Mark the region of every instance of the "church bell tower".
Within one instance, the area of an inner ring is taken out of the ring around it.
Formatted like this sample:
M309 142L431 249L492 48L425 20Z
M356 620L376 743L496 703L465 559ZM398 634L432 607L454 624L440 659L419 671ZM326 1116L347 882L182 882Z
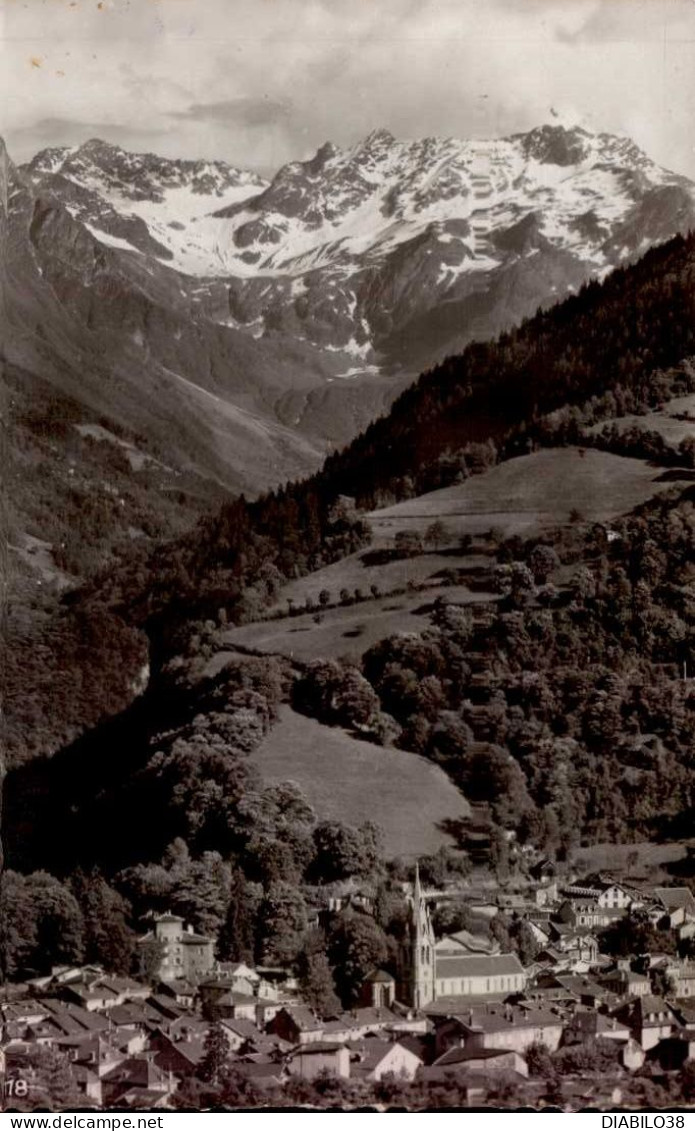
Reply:
M426 901L422 893L418 867L416 863L410 914L409 927L403 948L401 985L403 1000L414 1007L420 1009L435 999L435 940L430 916Z

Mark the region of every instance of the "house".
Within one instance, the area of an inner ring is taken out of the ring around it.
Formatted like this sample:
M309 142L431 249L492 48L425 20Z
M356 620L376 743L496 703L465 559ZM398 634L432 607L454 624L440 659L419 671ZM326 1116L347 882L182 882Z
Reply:
M168 1110L170 1106L171 1093L154 1088L136 1087L126 1092L122 1097L121 1102L131 1109L138 1111L145 1111L163 1109Z
M546 857L542 857L529 868L529 874L532 879L545 885L551 884L556 880L557 874L557 866L554 861Z
M533 999L556 1003L566 1006L580 1004L586 1007L595 1008L605 1003L610 996L610 991L598 984L593 978L580 974L546 971L538 974L526 993Z
M255 1088L273 1090L279 1088L284 1084L287 1073L283 1061L266 1058L262 1060L254 1060L243 1058L234 1063L235 1072L251 1082Z
M130 1054L108 1037L100 1034L95 1036L67 1037L57 1043L56 1047L65 1054L68 1060L75 1065L81 1065L86 1068L99 1079L128 1058Z
M551 945L548 945L539 950L532 965L526 968L527 976L535 979L541 971L547 968L566 970L568 965L568 959L558 948Z
M487 1005L469 1009L461 1015L434 1018L435 1030L435 1048L438 1055L454 1047L469 1049L493 1048L498 1049L511 1049L522 1054L532 1043L544 1043L552 1052L559 1047L563 1031L563 1021L557 1014L545 1009Z
M62 994L67 1001L72 1001L89 1011L103 1011L120 1004L124 1000L116 989L103 982L97 982L92 984L78 983L71 983L64 986Z
M603 974L600 979L602 985L619 996L637 997L651 994L652 990L650 978L648 974L618 967L613 970Z
M564 900L557 913L561 920L579 927L605 927L625 915L636 900L636 894L630 889L608 876L599 873L590 875L579 881L563 887L561 893Z
M294 1045L302 1045L310 1043L321 1042L324 1036L324 1025L307 1006L283 1006L266 1025L266 1032L273 1034Z
M205 1054L204 1037L191 1034L174 1038L160 1032L153 1036L150 1047L154 1055L154 1063L166 1074L170 1073L179 1080L194 1075Z
M688 998L695 997L695 963L684 962L676 967L674 980L675 984L675 991L674 996L677 998Z
M621 1050L621 1062L624 1068L632 1073L638 1071L643 1067L646 1057L646 1052L631 1036Z
M26 1039L32 1042L49 1046L57 1045L62 1038L73 1036L83 1037L88 1034L108 1030L108 1024L107 1019L101 1015L92 1014L85 1010L59 1008L53 1010L39 1023L29 1026L26 1031Z
M187 1014L187 1011L182 1007L177 1005L172 997L168 995L158 994L152 994L148 1000L145 1007L153 1011L151 1015L157 1024L161 1023L162 1018L169 1020L175 1020Z
M231 1019L255 1021L257 1013L257 999L249 995L229 990L217 999L214 1009L215 1020Z
M402 1018L396 1013L386 1008L363 1007L354 1009L322 1023L324 1037L329 1040L347 1042L356 1040L381 1031L393 1031L402 1025Z
M657 909L663 909L663 917L668 920L667 927L672 930L682 926L689 921L695 922L695 897L688 887L678 886L674 887L656 887L651 890Z
M619 1044L627 1044L631 1039L631 1031L628 1025L619 1022L616 1018L605 1015L591 1009L580 1009L575 1012L565 1027L563 1040L563 1044L583 1043L589 1040L599 1039L612 1040Z
M249 996L258 996L261 980L261 976L253 969L244 963L220 963L218 969L220 977L224 979L231 991Z
M226 975L201 982L198 988L203 1016L210 1021L229 1019L256 1021L259 1007L259 1000L256 996L238 991L233 989L233 979Z
M632 1034L643 1050L648 1050L665 1038L670 1037L678 1025L677 1019L672 1009L662 998L650 994L631 999L615 1012L617 1019L628 1025Z
M695 1004L689 1002L677 1001L672 1004L673 1011L676 1016L679 1027L679 1031L683 1031L689 1035L695 1033Z
M196 984L211 974L215 967L214 950L214 939L196 934L191 927L186 928L183 918L169 914L155 916L153 930L138 940L138 945L142 948L156 942L162 945L162 956L157 973L157 979L164 981L174 981L182 978Z
M435 1061L431 1067L433 1071L428 1074L430 1078L439 1078L438 1072L444 1074L454 1072L456 1076L465 1073L488 1078L507 1077L513 1073L520 1077L528 1077L528 1068L525 1060L518 1052L506 1049L486 1048L476 1048L470 1049L455 1047L450 1049Z
M435 956L435 999L466 996L507 995L521 992L525 989L527 978L523 967L516 954L494 954L484 955L462 954L462 957Z
M164 1020L151 1034L149 1043L156 1046L156 1039L160 1034L176 1042L196 1039L203 1040L209 1029L209 1023L197 1016L184 1016L171 1020Z
M270 1000L285 1000L297 994L298 988L297 978L293 973L283 968L258 966L255 971L259 975L260 981L258 987L258 997Z
M379 1008L383 1006L391 1007L395 999L396 985L395 978L386 971L376 969L367 975L362 985L360 993L360 1004L367 1007Z
M548 935L551 946L565 956L566 960L575 964L584 963L589 966L597 962L599 952L598 941L595 935L590 931L582 927L575 927L566 923L560 922L548 924Z
M224 1019L221 1023L232 1052L238 1052L257 1042L262 1035L254 1022L244 1019Z
M402 1041L391 1042L373 1036L349 1044L351 1060L351 1076L371 1081L377 1081L387 1074L409 1080L413 1080L417 1071L424 1063L424 1054L415 1042L409 1041L407 1037Z
M152 992L152 987L142 982L123 976L108 975L99 979L97 985L113 991L119 995L119 1004L130 1002L144 1002Z
M348 1078L350 1074L350 1052L345 1043L318 1041L298 1045L288 1057L287 1066L290 1075L298 1075L304 1079L311 1080L322 1074L327 1072L342 1078Z
M171 997L175 1003L185 1009L192 1009L195 1003L197 992L197 988L191 983L182 978L160 983L158 987L159 994L164 997Z
M542 948L550 944L552 935L549 917L545 912L533 912L525 915L525 921L533 937L536 944Z
M72 1077L78 1089L85 1099L98 1106L102 1106L103 1102L103 1092L101 1080L99 1076L92 1068L87 1065L81 1064L73 1064L71 1071Z
M57 965L52 967L50 973L31 978L26 983L30 990L34 992L40 992L49 989L56 993L60 987L70 983L79 982L89 983L104 976L104 969L98 965L88 964L83 966L71 965Z
M168 1074L156 1065L152 1055L144 1056L128 1058L102 1076L103 1101L105 1106L112 1106L124 1100L127 1093L134 1089L145 1089L167 1097L173 1094L174 1086Z

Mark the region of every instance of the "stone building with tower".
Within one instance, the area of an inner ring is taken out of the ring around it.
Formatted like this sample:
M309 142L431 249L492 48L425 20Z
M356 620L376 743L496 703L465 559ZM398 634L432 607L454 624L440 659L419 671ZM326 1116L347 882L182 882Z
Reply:
M182 979L197 984L203 979L209 977L215 968L214 939L195 933L190 927L186 927L182 917L166 913L155 917L152 931L137 941L140 948L157 943L161 954L157 977L163 981L172 981Z
M449 999L477 997L494 999L520 993L526 988L527 975L516 954L496 952L498 948L493 944L478 948L477 939L465 931L436 942L427 902L420 883L419 870L416 866L412 895L408 897L410 908L409 920L399 952L396 994L398 1001L418 1009Z

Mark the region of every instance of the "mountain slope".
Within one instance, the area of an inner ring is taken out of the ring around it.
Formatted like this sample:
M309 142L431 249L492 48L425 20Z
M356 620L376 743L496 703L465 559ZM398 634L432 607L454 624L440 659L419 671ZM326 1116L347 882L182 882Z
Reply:
M105 247L54 197L36 196L3 150L1 155L2 205L2 379L7 435L3 477L14 486L9 497L11 543L21 551L27 537L48 542L48 552L71 543L73 566L67 573L78 577L108 559L113 537L127 545L130 537L169 535L190 525L199 514L228 491L254 492L317 466L324 448L290 431L263 402L267 393L270 401L307 381L301 346L292 354L230 330L193 320L171 280L141 263L124 265L112 248ZM87 511L100 510L102 554L93 561L86 546L83 563L77 561Z
M135 156L95 141L75 150L42 153L26 168L33 184L62 198L104 243L135 249L176 269L190 302L220 324L237 328L254 337L284 335L312 343L322 363L338 355L342 368L326 375L361 380L374 374L410 374L475 339L484 339L575 289L591 275L600 277L657 242L689 228L695 220L694 188L688 180L659 168L629 139L547 125L528 133L490 141L427 138L416 142L400 142L381 129L347 151L326 143L311 160L287 165L266 186L250 175L217 167ZM310 430L313 419L311 402L300 419Z

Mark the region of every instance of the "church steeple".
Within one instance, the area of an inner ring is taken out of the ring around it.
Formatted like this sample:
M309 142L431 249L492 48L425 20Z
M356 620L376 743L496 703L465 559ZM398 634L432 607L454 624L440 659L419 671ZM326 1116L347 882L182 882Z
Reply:
M419 861L416 861L415 866L415 873L413 889L413 902L415 908L419 908L422 901L419 870Z
M428 907L421 886L418 861L416 862L413 889L411 920L411 999L414 1006L419 1008L431 1002L435 996L435 939Z

